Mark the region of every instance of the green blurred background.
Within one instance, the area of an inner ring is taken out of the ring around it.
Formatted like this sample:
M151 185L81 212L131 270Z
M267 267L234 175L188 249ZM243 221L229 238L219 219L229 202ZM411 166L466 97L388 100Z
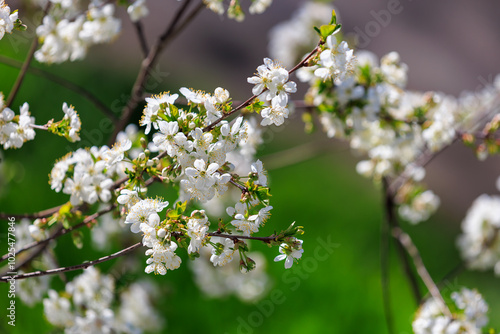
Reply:
M268 270L273 282L269 294L258 304L244 304L234 297L215 299L204 296L194 284L191 271L185 266L162 277L148 276L157 283L159 300L156 306L166 320L165 333L274 333L278 331L289 333L386 333L381 286L380 243L382 212L380 189L356 174L354 168L356 161L344 144L325 139L323 134L304 135L299 115L294 115L282 131L268 129L264 136L266 141L258 154L269 168L272 196L273 216L262 231L263 235L287 227L293 220L305 227L303 260L286 272L282 263L271 263L277 252L254 242L252 248L263 250L268 262ZM251 29L286 19L301 1L276 1L268 14L248 18L246 23L238 24L210 13L202 13L199 24L193 26L166 52L160 68L162 80L151 92L176 91L182 86L211 91L219 85L229 89L234 99L245 99L251 89L245 81L265 55L266 34ZM454 147L430 167L428 182L432 190L435 180L444 205L431 220L416 226L403 225L418 247L432 276L438 281L460 262L455 245L461 219L471 200L481 192L493 192L494 170L499 171L498 159L479 165L470 152ZM3 156L0 166L0 211L16 213L39 211L68 201L67 196L50 191L48 176L54 161L80 145L67 143L64 139L38 131L35 141L26 143L21 150L0 151ZM51 66L35 65L85 87L118 113L133 83L139 58L135 44L122 36L113 46L95 47L85 61ZM12 108L15 112L27 100L38 124L62 115L61 106L64 101L73 104L80 114L83 126L82 140L99 145L106 143L108 131L102 128L102 114L90 103L77 94L46 79L29 74ZM411 333L411 323L416 307L393 246L390 255L390 291L396 333ZM0 286L0 333L46 333L52 330L44 318L41 303L32 309L17 303L15 328L9 327L5 318L7 303L7 286ZM467 272L448 282L446 291L456 290L461 286L479 289L490 306L491 325L500 328L500 293L497 280L492 273ZM71 265L109 254L84 247L81 251L74 247L69 237L65 235L58 243L56 250L61 266ZM0 53L22 61L29 43L18 43L16 48L6 39L0 41ZM0 91L7 95L17 74L17 69L0 64ZM315 251L322 243L328 239L336 245L330 255L318 257ZM337 1L341 17L351 18L353 10L346 1ZM121 285L145 275L142 267L127 273ZM194 43L201 53L213 54L201 66L192 51ZM105 272L125 265L119 259L98 266ZM298 146L304 147L287 166L282 166L293 154L278 153ZM369 13L366 1L359 1L358 13ZM7 250L5 228L2 224L0 244ZM465 178L459 178L449 166L459 169L463 166ZM385 7L384 1L370 3L374 9ZM465 196L457 196L456 183L460 183ZM226 27L227 37L217 32L218 25ZM398 27L400 17L387 29L387 33ZM395 42L380 54L400 48ZM245 43L238 43L238 32L246 35ZM121 51L126 44L131 52L124 57ZM53 287L62 288L61 281L56 277ZM474 83L467 82L462 88L474 89ZM133 256L145 259L140 249ZM410 65L410 74L421 74ZM207 22L211 23L210 29L201 29ZM419 60L433 62L421 54ZM384 31L378 44L383 46ZM139 240L132 235L130 244ZM67 274L70 279L80 272ZM355 26L351 20L346 29ZM423 4L410 4L418 9ZM166 192L157 186L156 192ZM412 88L420 88L418 81ZM110 48L113 56L106 55Z

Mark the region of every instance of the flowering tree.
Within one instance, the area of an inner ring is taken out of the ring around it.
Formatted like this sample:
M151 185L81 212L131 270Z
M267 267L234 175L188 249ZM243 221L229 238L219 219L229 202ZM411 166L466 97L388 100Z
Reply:
M488 329L487 304L476 290L463 287L447 296L429 273L410 235L401 227L400 219L415 224L429 219L439 206L440 200L423 182L428 161L455 142L461 141L475 151L479 159L498 153L500 117L497 113L500 79L477 94L456 98L433 92L406 91L408 68L395 51L379 59L367 51L353 49L344 38L332 5L308 2L294 18L273 29L270 54L245 82L253 86L247 97L236 102L227 89L219 87L207 92L178 85L175 92L148 91L146 84L165 49L201 11L207 9L240 22L245 19L244 0L181 1L174 16L151 46L145 38L142 19L150 14L144 0L132 2L94 1L48 1L42 5L43 14L30 49L8 96L0 95L0 142L7 158L12 149L22 149L42 130L78 143L83 125L76 107L64 101L61 114L50 120L39 120L26 101L16 113L13 104L33 62L52 64L82 60L95 44L111 43L121 31L121 22L114 14L123 6L134 24L143 58L126 104L118 117L87 90L39 69L38 74L59 81L84 96L115 123L107 145L77 148L55 161L48 180L52 191L66 195L64 204L37 212L13 213L2 208L0 216L5 222L8 248L2 259L6 264L1 280L28 306L42 301L47 322L69 333L136 333L161 330L163 319L152 309L153 301L143 296L155 294L152 281L135 282L118 292L114 278L94 266L142 249L141 264L146 274L164 275L182 266L183 258L189 262L200 288L211 295L238 294L242 300L255 300L264 295L267 279L264 256L250 250L250 241L263 243L275 249L274 262L283 261L287 270L303 257L303 225L310 229L307 221L272 227L274 232L266 236L261 231L265 223L271 224L272 200L267 171L255 154L262 141L262 128L283 126L292 112L301 113L307 130L312 130L318 122L328 137L341 139L367 158L357 163L356 172L371 179L384 195L384 210L382 260L388 257L389 238L393 238L418 306L412 324L415 333L479 333ZM457 243L467 268L500 270L499 238L500 208L499 198L483 195L475 201L463 222L463 232ZM53 248L63 235L70 235L77 249L103 248L115 234L122 240L136 239L134 243L120 243L121 249L109 255L69 266L59 266ZM0 7L0 39L6 34L23 34L26 27L3 1ZM251 0L248 14L263 13L273 1ZM66 287L56 290L50 279L61 274ZM385 298L388 330L393 333L389 298ZM304 96L293 98L298 89L294 76L307 88ZM65 280L65 272L86 269L70 281ZM387 261L383 261L382 281L387 283ZM84 230L92 230L92 243L85 241ZM138 123L133 120L138 111L143 113ZM428 293L422 291L420 280Z

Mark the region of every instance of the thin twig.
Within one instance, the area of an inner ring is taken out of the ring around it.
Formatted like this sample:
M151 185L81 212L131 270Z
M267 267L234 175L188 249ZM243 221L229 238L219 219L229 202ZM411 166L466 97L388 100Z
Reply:
M118 133L125 128L140 100L144 91L144 83L149 76L152 68L157 61L159 56L168 44L170 35L174 32L177 25L192 0L185 0L176 13L173 19L165 31L157 40L150 50L148 55L142 62L139 72L132 89L129 101L125 107L119 120L115 127L113 133L109 139L108 145L112 145L114 142Z
M273 235L266 237L262 237L246 236L240 235L224 234L216 232L211 232L213 233L208 233L208 236L227 238L234 240L244 239L251 240L256 240L261 241L267 243L274 241L276 241L277 236L273 234Z
M107 208L88 216L81 222L71 227L66 229L64 228L60 228L53 233L52 235L45 239L38 241L32 242L17 250L15 254L17 257L17 255L34 247L47 244L52 240L78 229L88 224L92 221L105 214L113 210L116 206L116 204L112 204L111 206ZM0 258L0 262L1 262L7 259L9 254L5 254Z
M149 48L147 43L146 36L145 36L142 23L138 21L133 24L135 28L139 41L143 55L144 59L148 56L149 52Z
M409 258L402 244L396 238L396 249L403 265L403 269L408 279L416 304L419 305L422 299L422 293L421 293L417 278L414 272L411 267ZM388 227L387 234L390 235L390 230L396 227L399 227L399 223L395 211L396 206L394 202L394 197L389 191L389 187L387 179L383 178L383 187L385 200L384 207Z
M14 214L4 213L0 213L0 220L7 220L8 218L23 219L23 218L32 219L45 218L50 216L59 211L62 206L63 205L60 205L55 207L44 210L39 212L33 213Z
M243 194L248 193L248 189L237 182L235 181L233 177L232 176L229 182L239 189Z
M10 280L16 280L28 278L33 277L51 275L88 268L89 267L100 263L105 262L124 255L141 246L143 244L140 242L133 245L110 255L99 258L99 259L87 262L77 265L46 270L47 271L38 271L21 274L10 276L4 276L0 277L0 281L7 282Z
M17 78L13 86L5 103L5 107L10 107L18 92L21 86L27 71L33 58L35 52L38 46L38 38L39 37L35 36L32 42L29 50L25 60L21 68ZM44 9L44 17L51 7L51 3L52 2L48 1Z
M45 70L34 67L29 67L27 71L33 74L47 79L82 96L94 105L98 109L115 123L119 118L102 102L94 95L86 89L64 78L49 72ZM16 60L0 55L0 62L8 66L19 68L22 68L22 63Z
M203 130L205 132L209 131L215 127L219 123L223 120L227 118L238 111L250 105L259 95L253 95L235 108L226 113L224 113L221 117L205 127ZM321 49L322 42L320 41L316 47L300 62L293 67L288 73L290 75L300 68L306 65L309 60ZM265 88L261 93L261 94L268 90Z
M448 317L452 318L451 312L447 306L437 286L428 272L419 253L417 248L407 233L405 233L400 227L395 227L392 229L392 233L395 238L399 240L413 260L418 273L427 288L434 299L439 305L443 313Z
M384 312L387 329L389 334L395 333L394 329L394 325L393 316L390 297L390 277L389 273L390 245L390 230L392 210L385 209L385 218L382 223L381 228L380 248L381 274L382 297L383 301ZM387 200L384 196L384 207L387 208Z

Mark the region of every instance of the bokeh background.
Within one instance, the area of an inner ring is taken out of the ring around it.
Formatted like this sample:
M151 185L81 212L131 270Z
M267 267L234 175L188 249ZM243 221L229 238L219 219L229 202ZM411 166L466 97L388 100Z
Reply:
M380 189L356 174L354 168L357 160L343 143L326 139L323 133L305 135L299 116L289 119L285 129L269 129L264 133L265 142L258 154L269 169L272 193L273 217L263 230L263 234L284 228L294 221L305 227L304 244L304 260L286 273L282 264L271 263L275 253L254 242L253 248L263 250L269 263L268 268L273 284L264 300L272 300L272 295L283 294L283 302L263 311L258 304L243 304L235 297L215 299L204 296L194 284L192 274L185 266L162 277L148 277L158 284L158 308L166 320L165 333L269 333L279 331L290 333L386 333L382 299L380 263L380 228L383 217ZM498 62L500 51L500 3L496 1L431 0L400 0L403 10L365 46L379 56L397 50L409 67L409 89L436 90L457 96L464 90L476 91L492 81L500 69ZM220 86L228 89L236 100L247 99L251 89L246 80L267 55L268 31L277 23L288 20L304 0L276 0L266 13L254 16L248 15L244 23L238 23L205 10L189 28L166 50L158 67L160 81L150 92L176 91L183 86L210 91ZM496 194L494 183L500 172L500 160L495 157L479 163L471 151L455 145L438 156L429 166L426 182L441 198L442 206L433 218L417 226L404 226L419 248L432 276L438 281L461 262L454 241L460 230L460 223L472 201L482 193ZM79 146L39 131L35 141L27 143L22 150L0 152L0 211L16 213L38 211L67 201L67 196L50 191L47 177L55 160ZM114 44L94 47L84 61L59 65L35 65L87 88L118 114L131 87L141 59L140 50L130 23L124 18L122 36ZM73 92L43 78L29 74L13 106L13 110L27 100L39 124L55 116L64 101L73 104L81 115L83 125L82 140L103 145L110 133L91 131L102 127L102 115L90 103ZM391 252L390 287L396 333L409 333L416 306L395 254ZM448 282L448 291L464 286L478 289L489 303L491 325L500 328L500 292L497 278L490 272L466 272ZM337 0L335 4L345 34L362 29L374 19L373 13L387 8L389 1L363 0L359 1ZM7 327L4 312L0 312L0 331L8 333L46 333L52 330L44 318L41 305L30 308L17 303L17 327ZM147 0L152 14L143 22L150 41L168 23L179 3L173 0ZM56 249L61 265L70 265L109 254L87 248L76 250L69 238L61 238ZM18 32L0 42L0 53L22 61L34 32L31 28L23 38ZM7 94L17 74L17 69L0 64L0 90ZM327 238L337 245L327 259L315 257L314 250ZM99 266L104 272L118 268L125 264L117 260ZM0 285L0 310L6 310L6 285ZM143 278L142 267L127 273L127 279ZM23 8L24 3L10 2L11 8ZM3 232L0 242L6 252L6 236ZM241 324L258 321L259 326L245 326ZM63 286L55 279L55 288ZM69 279L79 273L68 273ZM123 7L119 15L125 17ZM140 249L134 256L142 256Z

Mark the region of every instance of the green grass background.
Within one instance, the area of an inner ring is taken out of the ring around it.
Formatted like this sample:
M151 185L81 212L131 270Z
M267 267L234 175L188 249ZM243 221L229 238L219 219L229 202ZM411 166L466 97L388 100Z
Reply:
M262 230L263 236L284 228L294 221L305 228L303 261L286 272L282 263L271 263L278 249L268 250L266 246L253 243L253 248L263 250L269 263L268 270L273 282L270 292L259 304L243 304L233 297L214 299L204 296L194 284L191 272L185 265L165 276L147 276L157 284L157 309L167 321L164 332L173 333L344 333L386 333L381 287L380 258L380 228L383 217L380 192L371 182L360 177L354 171L355 161L344 147L332 141L332 148L310 159L270 171L273 212L272 218ZM0 188L0 211L16 213L37 211L63 203L68 200L68 196L51 191L47 180L54 161L80 144L68 144L64 139L37 130L36 140L25 144L22 149L2 152ZM15 112L24 101L30 102L30 109L40 125L51 118L62 117L61 105L64 101L73 104L80 113L84 131L98 129L102 115L92 104L65 88L29 73L13 106ZM441 211L429 221L416 226L403 225L418 246L432 276L439 280L460 262L454 241L458 233L458 223L449 224L446 212ZM109 105L121 105L113 102L129 92L134 78L133 70L117 71L89 62L78 62L51 66L45 68L87 88ZM390 257L390 287L392 314L397 334L411 333L411 323L416 307L393 246ZM16 305L16 328L8 326L5 316L8 301L6 284L0 284L0 333L56 333L44 318L41 303L31 309L18 301ZM464 273L449 283L448 291L463 286L480 289L489 304L491 325L500 327L500 298L497 279L488 273ZM286 130L272 133L273 142L266 142L259 155L268 156L276 152L322 138L322 134L310 136L304 134L296 118ZM56 251L61 265L73 265L108 254L91 249L87 231L85 237L87 245L81 250L75 248L67 235L59 240ZM18 70L0 64L0 90L7 96ZM126 286L128 280L147 277L143 272L145 259L142 249L131 255L139 257L140 267L128 273L119 285ZM327 259L315 257L315 249L320 246L319 240L332 240L337 246ZM123 263L118 259L98 266L102 271L119 270ZM6 222L1 222L0 253L6 252ZM99 138L82 131L82 139ZM54 278L53 287L62 288L61 280ZM162 85L158 91L179 89ZM23 52L9 55L22 60ZM98 144L103 144L108 134L104 133ZM130 243L139 241L138 236L131 236ZM156 187L156 192L166 192L164 188ZM81 272L67 273L70 278ZM272 302L277 294L280 303ZM116 240L112 251L118 250Z

